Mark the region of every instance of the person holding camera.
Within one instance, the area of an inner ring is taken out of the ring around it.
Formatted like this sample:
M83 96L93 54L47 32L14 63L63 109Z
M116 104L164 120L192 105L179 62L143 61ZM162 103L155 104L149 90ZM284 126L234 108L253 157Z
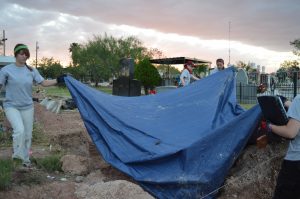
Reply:
M297 95L292 102L287 100L281 96L280 97L284 105L284 106L288 108L287 117L288 115L289 119L288 124L280 126L268 123L268 127L269 131L274 133L282 137L289 139L289 145L288 150L281 165L281 169L278 175L276 188L275 189L273 199L287 199L285 198L293 199L300 198L300 95Z

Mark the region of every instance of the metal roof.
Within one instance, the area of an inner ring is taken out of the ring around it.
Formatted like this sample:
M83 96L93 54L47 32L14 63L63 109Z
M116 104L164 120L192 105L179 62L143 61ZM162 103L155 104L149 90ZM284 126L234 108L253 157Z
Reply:
M155 59L151 59L150 62L154 64L168 64L166 65L184 64L188 61L192 61L193 63L197 65L198 64L210 64L213 62L209 61L200 59L184 57L172 57L174 58L169 58Z
M14 63L15 61L15 57L11 56L0 56L0 66L4 66L10 64L10 63Z

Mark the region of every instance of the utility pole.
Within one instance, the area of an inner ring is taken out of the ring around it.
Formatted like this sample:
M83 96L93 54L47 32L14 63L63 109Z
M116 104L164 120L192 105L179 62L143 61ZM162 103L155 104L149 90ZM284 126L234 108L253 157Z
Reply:
M228 33L229 41L229 47L228 51L229 55L229 61L228 65L230 65L231 61L231 55L230 57L231 49L230 43L231 39L230 37L231 29L231 21L229 21L229 35Z
M38 47L38 42L36 40L36 55L35 66L37 69L37 57L39 46Z
M5 43L7 39L6 37L5 39L5 30L3 30L3 37L1 41L3 44L3 54L5 57L5 47L6 49Z

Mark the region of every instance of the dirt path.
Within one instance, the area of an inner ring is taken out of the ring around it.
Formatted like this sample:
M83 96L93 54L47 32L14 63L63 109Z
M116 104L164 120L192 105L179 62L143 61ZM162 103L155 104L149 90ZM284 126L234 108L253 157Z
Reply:
M40 169L36 169L24 172L15 171L13 175L13 183L10 189L5 191L0 191L0 198L14 199L15 198L27 198L56 198L66 199L79 198L93 198L93 193L96 199L100 193L94 193L94 190L83 191L82 187L89 187L97 183L97 189L107 186L105 183L121 180L122 182L114 185L115 189L108 191L108 198L114 198L113 193L115 196L122 195L126 198L133 196L132 194L150 196L147 198L153 198L138 186L133 184L128 187L132 190L127 192L123 187L123 192L118 192L125 184L133 182L129 177L123 174L104 162L91 141L87 133L78 111L64 111L59 114L55 114L46 110L44 107L36 103L35 106L35 123L43 135L47 137L46 142L40 143L33 143L32 150L32 156L35 158L44 158L56 152L88 158L88 175L78 175L70 173L58 172L46 172ZM11 157L12 151L12 147L0 147L0 159L6 159ZM76 194L76 189L81 190Z

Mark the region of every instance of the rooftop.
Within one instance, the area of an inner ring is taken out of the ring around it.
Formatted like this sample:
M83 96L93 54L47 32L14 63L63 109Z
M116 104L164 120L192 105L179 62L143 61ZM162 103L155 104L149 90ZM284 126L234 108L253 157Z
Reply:
M200 64L210 64L213 62L209 61L200 59L185 57L172 57L174 58L169 58L155 59L151 59L150 62L154 64L164 64L169 65L184 64L189 61L192 61L195 65Z

